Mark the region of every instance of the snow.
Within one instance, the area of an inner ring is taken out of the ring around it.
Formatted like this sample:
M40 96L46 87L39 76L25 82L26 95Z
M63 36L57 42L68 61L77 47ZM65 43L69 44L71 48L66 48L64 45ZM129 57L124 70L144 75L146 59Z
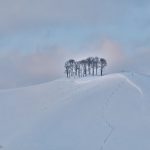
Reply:
M130 80L128 80L130 79L125 76L123 76L130 85L137 89L138 92L142 95L143 95L143 92L141 88L133 82Z
M28 87L6 90L0 90L0 123L1 121L0 130L0 149L9 150L67 150L142 150L150 150L150 95L149 91L150 87L150 77L141 74L133 73L119 73L117 74L112 74L103 76L71 79L62 78L48 83Z

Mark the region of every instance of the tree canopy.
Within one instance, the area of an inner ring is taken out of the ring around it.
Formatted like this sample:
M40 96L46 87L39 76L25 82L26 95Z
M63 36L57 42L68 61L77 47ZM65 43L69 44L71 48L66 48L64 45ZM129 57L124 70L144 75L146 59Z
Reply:
M94 75L99 75L103 76L103 71L106 66L107 66L107 62L106 59L97 57L89 57L87 58L82 60L76 61L73 59L69 59L69 60L65 62L65 72L67 76L67 78L78 76L79 77L84 77L89 75L96 76Z

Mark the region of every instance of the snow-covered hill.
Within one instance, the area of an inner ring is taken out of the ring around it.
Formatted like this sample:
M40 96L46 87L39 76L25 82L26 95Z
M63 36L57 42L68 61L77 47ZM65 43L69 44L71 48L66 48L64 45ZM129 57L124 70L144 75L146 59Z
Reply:
M0 148L6 150L150 150L150 77L148 76L132 73L125 73L121 74L113 74L100 77L91 77L79 79L61 79L53 81L49 83L33 86L22 88L7 90L0 90Z

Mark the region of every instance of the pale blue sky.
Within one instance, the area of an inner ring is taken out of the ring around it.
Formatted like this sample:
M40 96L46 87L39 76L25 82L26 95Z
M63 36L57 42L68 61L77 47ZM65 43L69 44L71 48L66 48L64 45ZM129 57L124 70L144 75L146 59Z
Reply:
M8 87L10 82L13 86L24 85L21 83L30 84L50 80L60 75L62 71L62 68L58 71L53 69L53 64L63 67L63 63L69 56L71 57L75 55L86 57L86 52L95 55L98 50L100 56L106 49L108 57L113 57L109 60L119 59L125 56L120 56L121 53L131 56L137 57L141 51L148 53L150 52L150 0L69 0L0 0L0 54L1 62L0 69L3 74L0 74L0 84ZM22 71L22 67L27 68ZM9 83L5 84L6 79ZM5 78L5 74L7 74L7 78ZM48 65L48 68L43 67ZM31 68L29 70L29 63Z
M141 44L149 39L150 30L149 26L150 22L150 4L148 0L127 0L123 1L115 0L75 0L77 1L69 0L31 0L12 0L14 1L7 0L5 1L1 0L0 3L1 12L0 16L1 22L0 29L1 33L0 38L0 50L12 50L16 49L22 51L30 51L35 50L39 47L42 48L48 45L55 45L67 47L71 49L82 50L82 46L87 42L89 42L98 38L100 39L107 38L120 42L128 51L135 46L140 42Z

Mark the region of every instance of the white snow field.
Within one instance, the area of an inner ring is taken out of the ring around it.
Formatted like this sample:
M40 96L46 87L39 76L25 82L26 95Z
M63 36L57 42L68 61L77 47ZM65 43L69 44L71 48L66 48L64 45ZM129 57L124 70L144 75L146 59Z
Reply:
M0 90L0 149L9 150L150 150L150 78L149 76L132 73L119 73L117 74L112 74L101 77L90 77L79 79L67 79L63 78L44 84L15 89L5 90Z

